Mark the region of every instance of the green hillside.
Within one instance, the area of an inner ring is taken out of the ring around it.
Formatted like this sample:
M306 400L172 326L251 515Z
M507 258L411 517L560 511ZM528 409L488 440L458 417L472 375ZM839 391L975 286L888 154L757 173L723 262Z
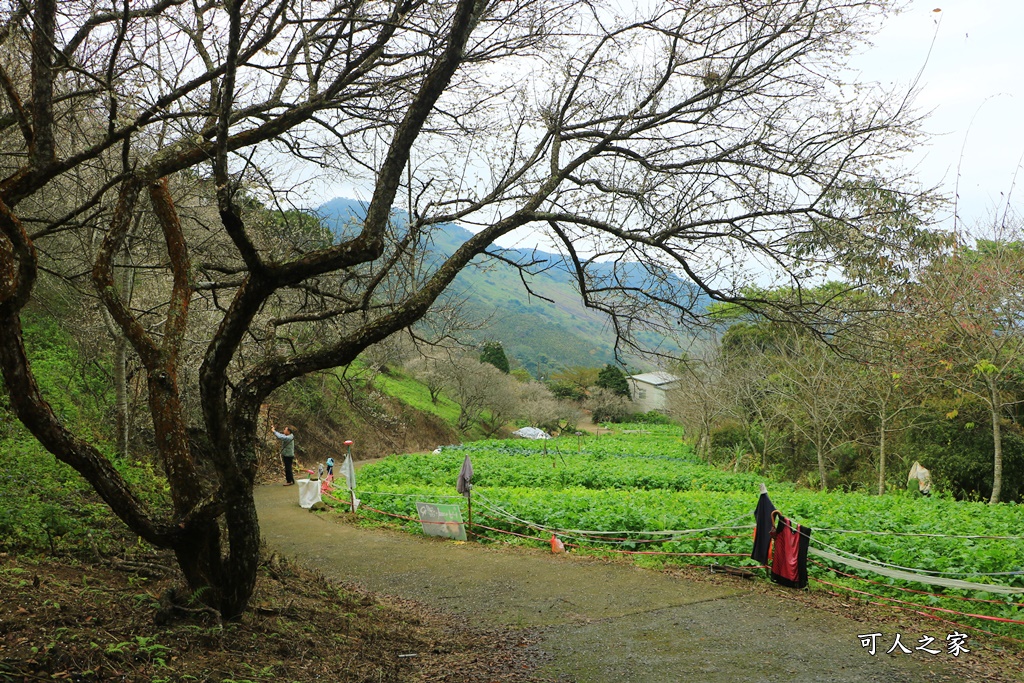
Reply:
M559 255L538 251L510 250L507 257L523 262L538 260L549 264L544 271L528 278L529 286L537 296L531 296L524 286L519 271L510 265L493 259L477 259L456 278L447 295L454 300L464 301L466 312L472 319L486 321L485 327L466 334L477 341L496 340L501 342L509 356L538 378L560 368L575 366L598 366L614 361L615 334L609 316L584 305L575 282ZM345 234L358 225L363 206L352 200L337 198L320 206L318 213L335 234ZM431 233L430 242L434 260L452 253L472 234L460 226L445 223ZM653 333L640 334L641 341L649 348L679 349L675 342ZM633 358L638 369L649 369L641 359ZM395 216L400 223L404 216Z
M529 295L524 289L517 273L509 266L485 269L469 268L459 275L451 289L454 296L467 299L467 312L473 317L487 321L486 326L473 334L481 340L490 339L501 341L508 355L535 376L545 375L561 367L576 366L599 366L614 360L614 333L606 315L586 308L576 290L567 282L559 282L550 277L539 277L531 285L537 293L556 302L551 303Z

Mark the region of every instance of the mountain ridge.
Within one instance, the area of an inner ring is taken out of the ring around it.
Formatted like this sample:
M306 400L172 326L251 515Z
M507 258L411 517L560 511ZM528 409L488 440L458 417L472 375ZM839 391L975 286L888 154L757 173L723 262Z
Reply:
M535 262L539 271L529 277L530 287L538 296L532 296L523 286L519 270L503 261L478 257L459 274L448 290L448 296L464 298L470 315L491 321L484 329L470 333L471 341L478 343L487 340L501 341L509 357L536 377L544 377L559 369L574 366L598 366L615 362L615 333L608 315L585 306L575 283L575 277L562 255L544 251L499 247L503 256L518 263ZM319 206L315 212L336 237L354 234L365 215L366 203L346 198L335 198ZM454 223L444 223L432 226L430 250L437 261L447 257L472 236L472 232ZM651 364L631 357L627 363L634 370L652 369ZM393 220L400 230L407 221L405 211L394 211ZM645 333L647 344L665 345L662 336ZM590 265L600 268L600 261Z

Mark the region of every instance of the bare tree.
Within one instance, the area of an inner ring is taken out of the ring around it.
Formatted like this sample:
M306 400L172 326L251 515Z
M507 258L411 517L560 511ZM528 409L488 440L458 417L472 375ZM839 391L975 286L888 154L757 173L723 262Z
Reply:
M777 450L787 435L788 419L770 380L775 370L773 359L762 351L740 362L730 365L725 373L726 391L731 398L729 415L743 426L751 452L759 453L761 473L766 474L769 467L769 454Z
M432 404L436 405L444 388L445 376L443 365L444 361L433 356L424 355L411 360L405 368L420 382L427 387Z
M583 405L591 412L591 418L594 424L607 421L616 422L622 421L632 410L632 402L625 397L610 390L602 388L593 389Z
M488 437L494 435L510 421L518 416L522 411L520 383L508 374L498 370L498 376L488 371L487 391L484 397L483 405L484 411L480 418L480 423ZM485 362L480 363L485 366L494 367Z
M857 439L876 449L878 495L885 494L888 462L891 456L891 443L894 436L920 425L925 416L921 410L926 373L927 354L922 352L920 341L921 329L914 324L914 318L905 307L905 300L898 294L894 293L878 299L877 310L860 329L854 351L854 357L859 369L851 378L849 390L858 411L862 411L872 428L861 433Z
M459 406L460 411L456 427L463 432L480 419L483 412L492 404L499 407L499 413L509 417L515 410L508 408L500 398L495 399L495 394L501 394L503 387L514 381L492 365L480 362L476 357L468 354L454 357L443 366L444 378L443 383L445 394ZM496 431L502 424L498 424L492 431Z
M490 246L495 239L527 226L545 230L562 246L586 305L608 312L623 343L643 326L665 329L698 319L706 296L798 317L803 302L769 302L743 296L751 267L791 278L848 255L849 239L806 240L820 231L860 232L860 215L821 201L837 184L874 181L886 171L879 164L909 144L912 131L904 96L844 89L842 59L886 11L878 2L683 0L625 13L589 2L461 0L384 2L241 0L221 3L167 0L99 6L91 0L1 0L0 153L0 367L14 412L48 450L80 472L130 528L152 544L173 549L189 585L227 618L244 612L254 585L260 537L253 496L259 407L275 389L303 374L351 363L361 351L422 319L474 257L509 258ZM60 422L34 380L22 336L22 316L54 268L47 248L59 238L100 230L103 240L89 253L92 293L139 360L157 452L170 486L169 513L149 507L95 445ZM296 178L322 173L358 188L370 199L352 230L323 241L311 223L288 209ZM121 271L130 264L132 226L140 212L156 240L146 305L129 297ZM476 234L446 259L423 259L433 226L453 220L475 227ZM191 452L186 435L194 395L197 425L213 446L201 459ZM614 269L598 268L594 255L613 258ZM397 206L410 212L408 223L391 219ZM528 286L532 263L518 263ZM191 373L190 354L202 359Z
M820 485L823 491L828 487L827 473L831 458L837 448L848 441L846 432L851 405L849 364L832 352L830 348L814 339L796 336L796 346L791 354L781 355L776 358L777 370L771 377L771 387L776 399L782 402L782 407L794 431L804 437L814 447Z
M557 422L559 411L559 403L547 386L539 382L532 381L522 384L520 391L520 416L530 426L547 430L551 427L553 422Z
M519 383L517 389L519 408L516 417L522 419L530 426L542 429L550 433L574 429L582 418L583 414L576 401L556 398L547 385L534 381Z
M683 378L679 384L668 392L669 414L683 425L688 437L692 439L697 456L711 461L711 437L722 418L730 413L734 403L725 374L725 366L717 346L709 349L700 357L692 358L681 364L677 371Z

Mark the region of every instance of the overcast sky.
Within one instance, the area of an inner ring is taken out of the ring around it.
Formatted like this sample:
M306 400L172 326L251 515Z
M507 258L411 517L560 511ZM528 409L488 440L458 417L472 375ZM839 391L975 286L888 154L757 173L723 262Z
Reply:
M1010 193L1024 150L1024 3L1019 0L913 0L905 12L891 19L875 39L875 45L854 60L864 79L905 86L911 84L923 66L916 103L922 111L931 112L924 129L935 136L905 163L916 169L924 185L939 185L952 198L959 174L959 217L969 225L1005 207L1005 195ZM1024 201L1024 172L1011 196L1019 207ZM928 55L934 37L935 44Z

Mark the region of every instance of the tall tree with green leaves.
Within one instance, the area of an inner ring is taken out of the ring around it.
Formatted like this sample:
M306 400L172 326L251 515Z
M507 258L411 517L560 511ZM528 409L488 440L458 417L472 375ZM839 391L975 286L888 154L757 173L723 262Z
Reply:
M973 396L988 408L994 449L990 503L999 503L1001 496L1003 469L1002 422L1007 416L1007 409L1020 399L1009 390L1009 383L1024 371L1024 242L979 239L973 249L962 245L952 253L937 260L922 273L914 296L915 327L925 334L922 346L931 356L934 376L946 382L957 391Z
M480 362L490 364L507 375L510 371L510 365L501 342L497 341L487 341L482 346L479 358Z
M591 387L596 385L599 373L599 369L595 367L577 366L572 366L558 371L551 374L551 380L568 384L573 386L580 390L584 395Z
M618 367L607 363L599 372L595 382L595 386L606 389L617 395L630 399L630 387L626 376L622 370Z

